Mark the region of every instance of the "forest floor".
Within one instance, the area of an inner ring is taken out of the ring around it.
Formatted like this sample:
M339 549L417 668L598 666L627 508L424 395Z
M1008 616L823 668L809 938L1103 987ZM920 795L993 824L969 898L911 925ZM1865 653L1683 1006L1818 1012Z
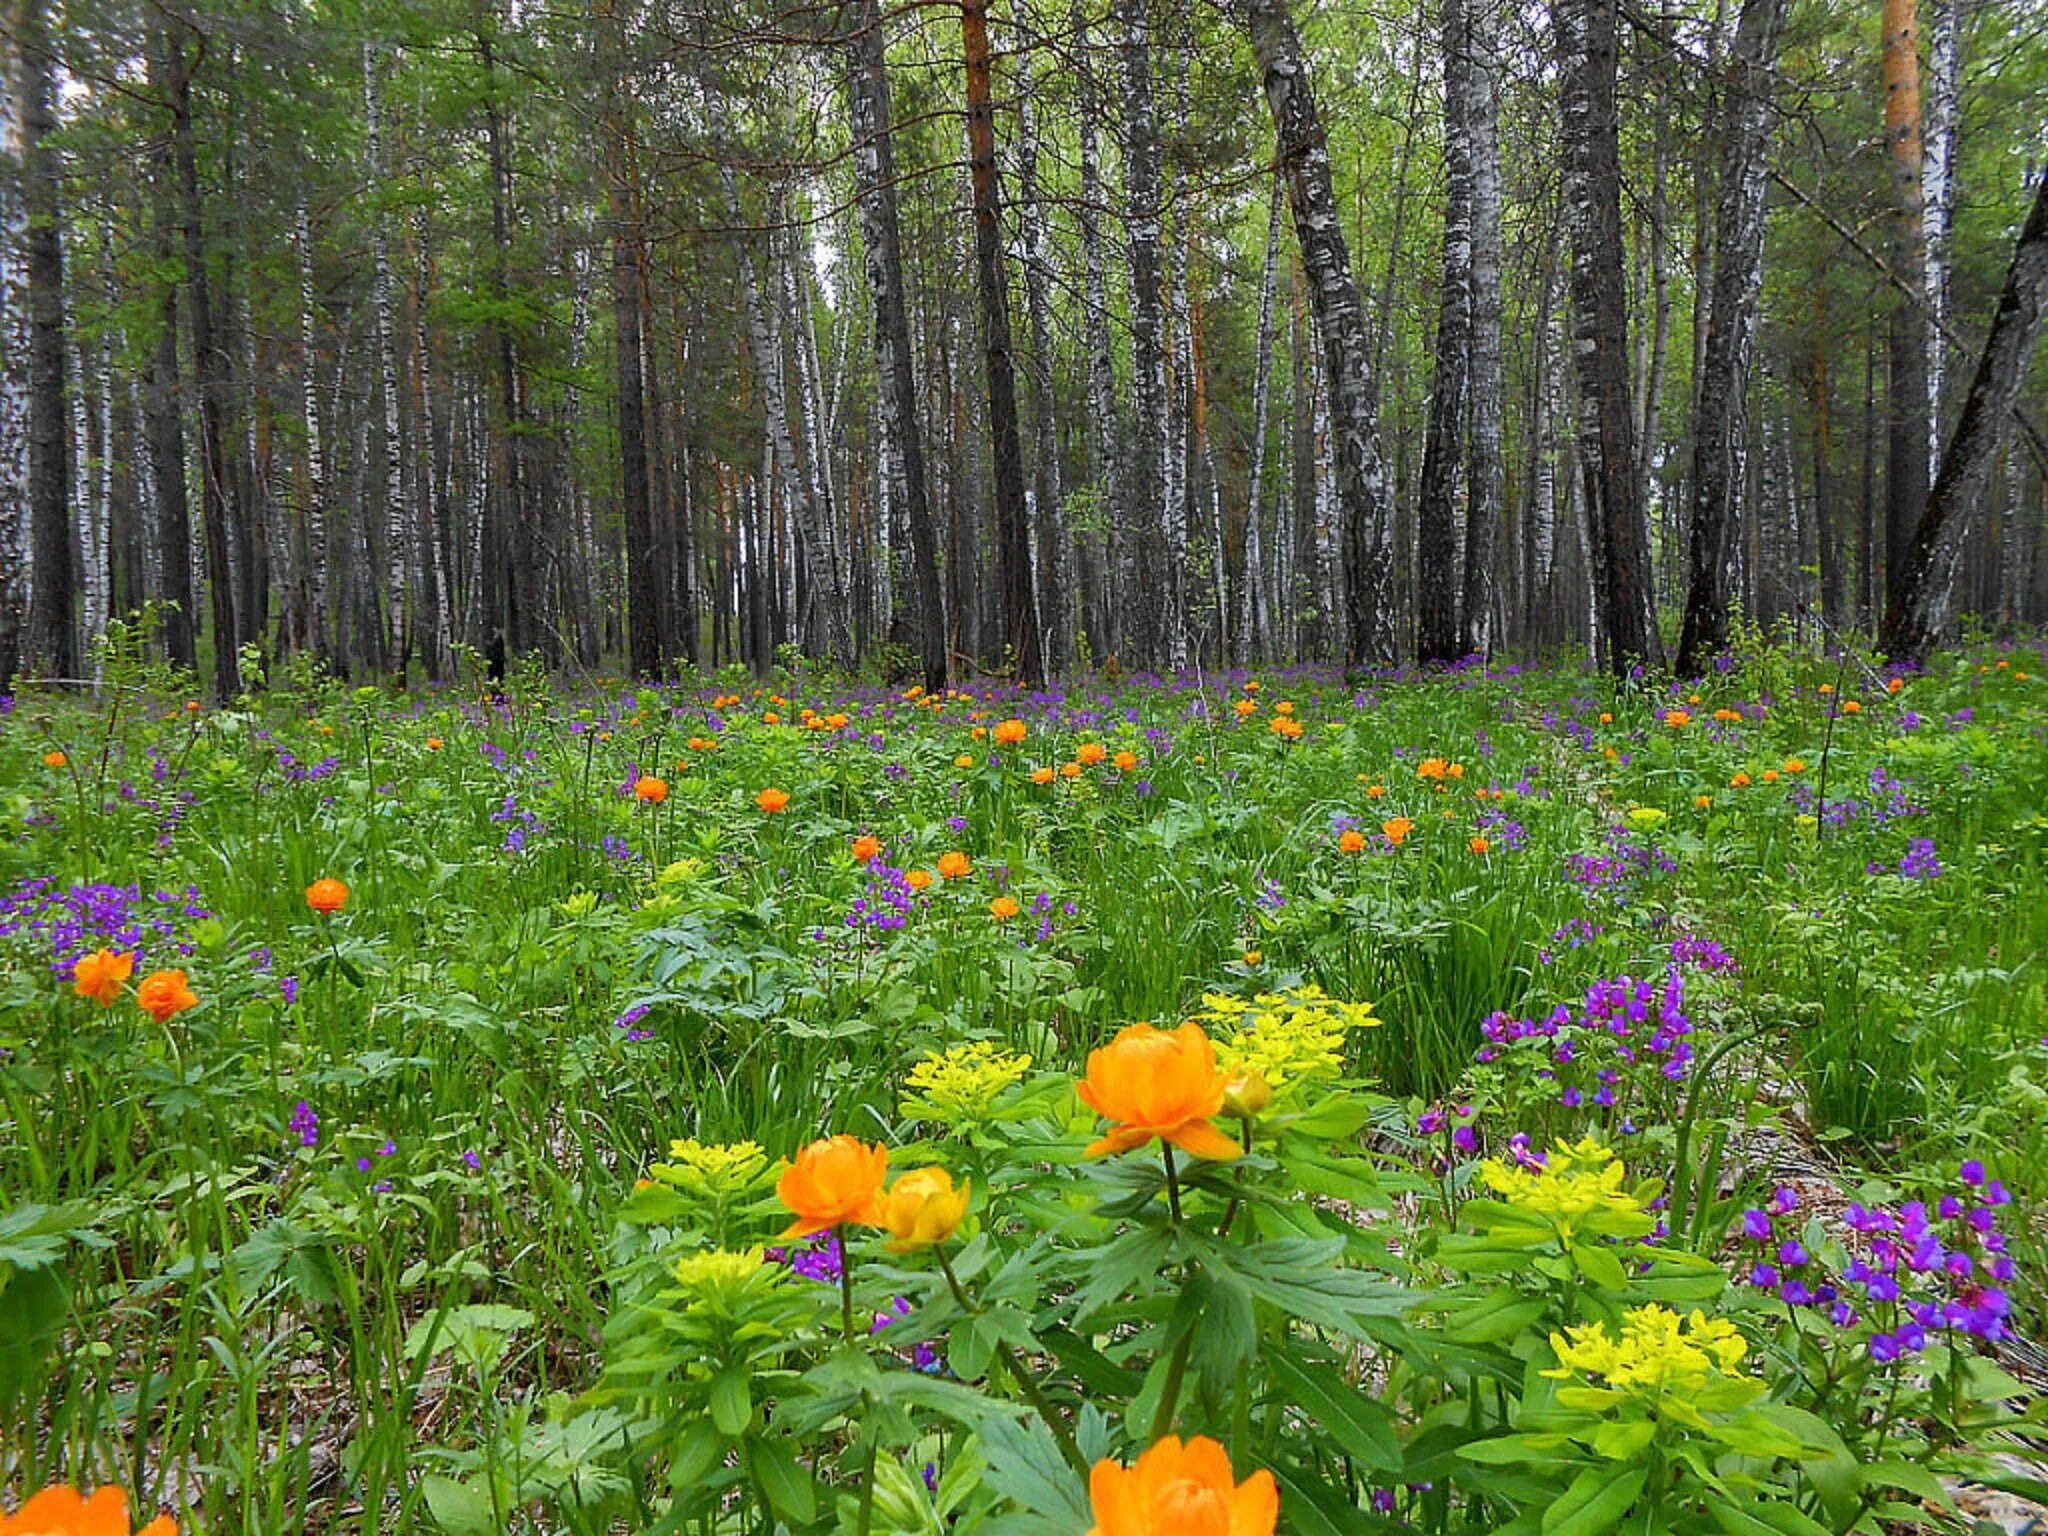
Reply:
M320 684L217 709L112 682L99 699L21 694L0 715L0 1507L47 1483L112 1484L195 1530L679 1530L1128 1532L1109 1473L1172 1430L1229 1448L1185 1476L1276 1482L1283 1531L1699 1531L1782 1536L1988 1520L2019 1533L2048 1507L2048 1219L2048 662L2018 646L1949 656L1923 673L1768 651L1694 686L1639 692L1554 664L1348 678L1310 669L909 693L815 677L392 695Z

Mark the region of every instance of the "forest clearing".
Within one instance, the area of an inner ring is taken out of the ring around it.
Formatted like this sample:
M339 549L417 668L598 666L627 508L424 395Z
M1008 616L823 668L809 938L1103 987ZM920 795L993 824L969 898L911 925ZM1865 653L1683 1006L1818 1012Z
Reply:
M1425 0L789 0L0 0L0 1536L575 1533L579 1536L2042 1536L2048 1523L2048 364L2048 6L2041 0Z

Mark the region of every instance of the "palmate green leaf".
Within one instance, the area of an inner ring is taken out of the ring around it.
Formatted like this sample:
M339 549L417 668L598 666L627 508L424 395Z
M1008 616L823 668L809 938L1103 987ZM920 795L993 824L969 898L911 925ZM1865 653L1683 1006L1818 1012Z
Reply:
M1426 1301L1427 1294L1342 1265L1342 1240L1281 1239L1241 1248L1190 1237L1190 1252L1205 1266L1234 1275L1258 1299L1305 1323L1358 1337L1366 1337L1365 1319L1399 1317Z
M1387 1472L1391 1482L1402 1468L1403 1454L1392 1411L1384 1404L1345 1382L1336 1357L1304 1358L1297 1344L1267 1345L1260 1358L1276 1389L1317 1423L1345 1453L1366 1466Z
M499 1529L498 1516L488 1491L471 1481L459 1480L430 1472L420 1479L421 1492L434 1522L451 1536L490 1536Z
M1143 1227L1128 1230L1104 1245L1075 1254L1076 1268L1087 1277L1076 1297L1073 1318L1077 1324L1126 1294L1142 1277L1157 1276L1164 1267L1174 1241L1172 1233L1165 1228Z
M1540 1528L1543 1536L1597 1536L1618 1524L1634 1505L1648 1481L1648 1468L1626 1467L1611 1470L1603 1467L1589 1467L1579 1473L1561 1496L1542 1513Z
M983 1426L978 1435L979 1450L987 1465L986 1480L989 1486L1024 1510L1073 1532L1086 1531L1093 1523L1087 1492L1063 1456L1049 1428L1036 1416L1017 1419L995 1419Z

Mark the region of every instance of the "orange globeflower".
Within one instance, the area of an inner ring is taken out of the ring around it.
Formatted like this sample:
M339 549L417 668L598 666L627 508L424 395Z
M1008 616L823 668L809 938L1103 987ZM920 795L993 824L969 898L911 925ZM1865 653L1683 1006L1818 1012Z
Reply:
M950 880L962 878L972 873L972 862L968 855L958 850L953 850L940 855L936 865L937 871L940 877Z
M1280 1495L1272 1473L1261 1468L1240 1484L1235 1479L1227 1451L1215 1440L1198 1435L1185 1442L1169 1435L1148 1448L1129 1469L1109 1457L1096 1462L1090 1474L1090 1496L1094 1523L1087 1536L1274 1536Z
M1897 677L1893 677L1887 681L1886 690L1888 694L1895 695L1904 689L1904 679Z
M826 1229L850 1223L875 1224L888 1163L888 1149L882 1144L865 1144L850 1135L840 1134L814 1141L802 1149L778 1179L777 1197L798 1218L781 1234L784 1239L811 1236Z
M1767 784L1772 784L1778 782L1780 776L1777 770L1765 770L1762 776L1763 781Z
M1007 746L1019 744L1026 739L1027 727L1021 719L1012 718L999 723L994 729L993 738L998 745Z
M1269 732L1288 740L1299 739L1303 733L1302 724L1290 716L1276 715L1269 721Z
M1468 849L1473 855L1484 856L1490 852L1490 842L1484 835L1474 835L1468 841Z
M345 904L350 894L349 888L341 880L331 877L324 877L314 882L305 889L305 901L310 909L323 915L329 915L340 910Z
M967 1212L971 1195L971 1182L955 1187L949 1173L941 1167L927 1167L904 1174L880 1199L874 1223L893 1234L886 1246L892 1252L902 1253L944 1242L954 1234Z
M1783 766L1785 772L1791 774L1799 774L1806 770L1807 764L1801 759L1794 757L1786 760Z
M1664 712L1662 718L1665 725L1673 730L1681 729L1690 723L1691 715L1687 710L1675 708Z
M852 856L858 863L866 864L878 857L881 851L881 844L878 838L871 834L863 834L853 839L851 847Z
M993 899L988 906L991 914L996 921L1006 921L1016 917L1022 909L1016 899L1007 895L1002 895Z
M74 991L79 997L93 999L103 1008L111 1007L133 973L135 958L132 952L117 952L102 948L92 953L80 956L73 965Z
M790 796L785 790L771 787L761 790L755 797L756 804L763 813L772 815L781 813L788 807Z
M53 769L62 769L67 765L68 759L64 751L52 751L44 754L43 761L46 766Z
M1397 847L1401 846L1414 829L1414 823L1410 818L1402 816L1389 819L1382 822L1382 831L1392 844Z
M1446 776L1448 765L1446 759L1439 757L1432 757L1424 760L1417 766L1417 778L1440 780Z
M1862 705L1858 700L1850 699L1843 702L1841 708L1844 715L1855 715L1861 713Z
M88 1496L68 1486L54 1484L28 1498L13 1516L0 1515L0 1536L131 1536L126 1491L114 1485L100 1487ZM169 1515L160 1515L136 1532L134 1536L177 1536L177 1525Z
M1713 803L1711 796L1703 793L1696 795L1694 802L1696 809L1703 810L1710 809Z
M145 978L136 988L136 1001L161 1024L177 1014L197 1005L199 999L187 983L185 972L181 969L157 971Z
M1102 762L1108 753L1106 747L1099 742L1085 742L1077 749L1076 760L1085 765L1093 766Z
M905 872L905 882L914 891L923 891L931 885L933 877L930 871L922 868L915 868Z
M435 736L430 736L425 740L425 745L428 750L437 752L443 749L445 744L442 738Z
M1211 1041L1200 1025L1191 1021L1168 1033L1143 1022L1123 1028L1108 1045L1090 1052L1086 1074L1076 1090L1081 1101L1115 1126L1085 1150L1089 1157L1126 1151L1159 1137L1193 1155L1222 1161L1239 1157L1241 1148L1210 1122L1221 1110L1230 1075L1218 1066Z
M1234 712L1241 717L1246 717L1256 712L1257 704L1253 699L1244 698L1235 702L1232 707Z
M1052 766L1040 766L1032 770L1030 777L1033 784L1044 785L1052 783L1057 774Z
M1730 787L1737 788L1748 787L1752 781L1750 775L1744 771L1738 771L1730 780Z
M669 792L669 786L664 779L649 774L636 779L632 790L636 799L643 803L658 805L664 802Z
M1346 854L1355 854L1363 851L1366 841L1363 833L1356 828L1347 828L1339 835L1338 842L1339 851Z
M1113 766L1122 773L1129 773L1135 770L1138 764L1138 760L1135 753L1128 750L1124 750L1116 753L1112 759Z
M1059 772L1061 776L1071 780L1080 776L1083 771L1082 765L1079 761L1070 760L1060 765Z
M954 763L955 768L961 770L968 770L973 768L975 764L975 758L968 754L961 754L955 758Z
M1385 797L1386 789L1383 784L1376 782L1368 785L1366 792L1367 797L1371 799L1379 799Z

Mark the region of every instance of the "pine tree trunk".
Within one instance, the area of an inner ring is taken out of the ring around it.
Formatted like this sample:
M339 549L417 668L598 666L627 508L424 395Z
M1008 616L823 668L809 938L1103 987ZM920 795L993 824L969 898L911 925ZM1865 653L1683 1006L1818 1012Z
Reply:
M1003 632L1016 677L1032 688L1043 687L1046 675L1035 593L1005 271L999 215L1000 192L995 156L986 0L964 0L961 11L966 72L967 126L975 233L975 254L984 347Z
M1391 502L1378 439L1378 398L1364 316L1333 189L1328 151L1299 39L1284 0L1242 0L1274 125L1327 379L1342 557L1347 659L1353 664L1390 663L1396 650L1391 596Z
M913 613L924 686L931 694L944 691L950 675L936 536L930 506L922 430L918 416L914 360L905 296L896 188L897 176L884 33L879 0L854 0L845 39L849 99L853 126L857 206L864 271L874 312L874 334L879 380L877 421L881 429L883 473L891 478L891 500L901 508L908 532L914 601L903 605Z
M1898 284L1891 315L1888 351L1886 486L1886 611L1899 609L1906 557L1925 506L1930 477L1927 337L1918 40L1915 0L1883 0L1884 119L1893 196L1890 236L1892 273Z
M1748 388L1761 286L1765 214L1764 191L1769 145L1772 71L1787 12L1787 0L1744 0L1728 65L1708 331L1692 435L1689 589L1677 666L1682 675L1697 676L1727 644L1734 544L1738 536Z
M381 668L403 670L408 649L406 631L408 547L411 522L404 487L400 399L393 300L394 287L385 215L378 209L370 217L371 292L378 375L380 462L378 498L381 503L385 577L379 605L383 622L379 655L372 660ZM381 69L375 45L365 42L362 55L366 168L372 192L381 190L386 173L382 154Z
M302 505L303 555L298 563L299 581L292 598L298 609L298 642L326 661L333 660L327 590L328 558L326 524L327 477L319 402L317 316L310 227L306 204L301 200L297 210L297 240L300 268L300 382L302 422L306 440ZM176 357L174 341L164 362L175 372ZM166 336L175 333L175 310L167 317ZM175 294L167 296L167 305L174 305ZM182 508L182 476L179 501Z
M1940 639L1947 626L1963 531L1995 468L2000 437L2019 394L2048 299L2048 176L2043 176L2020 235L1992 325L1926 509L1900 567L1895 599L1888 612L1879 648L1895 660L1923 660Z
M1636 666L1662 667L1664 655L1652 605L1647 532L1637 491L1634 411L1631 397L1620 193L1617 73L1616 0L1553 0L1553 15L1565 72L1562 92L1567 222L1572 236L1571 290L1580 393L1578 416L1582 479L1597 549L1596 579L1609 668L1624 677Z

